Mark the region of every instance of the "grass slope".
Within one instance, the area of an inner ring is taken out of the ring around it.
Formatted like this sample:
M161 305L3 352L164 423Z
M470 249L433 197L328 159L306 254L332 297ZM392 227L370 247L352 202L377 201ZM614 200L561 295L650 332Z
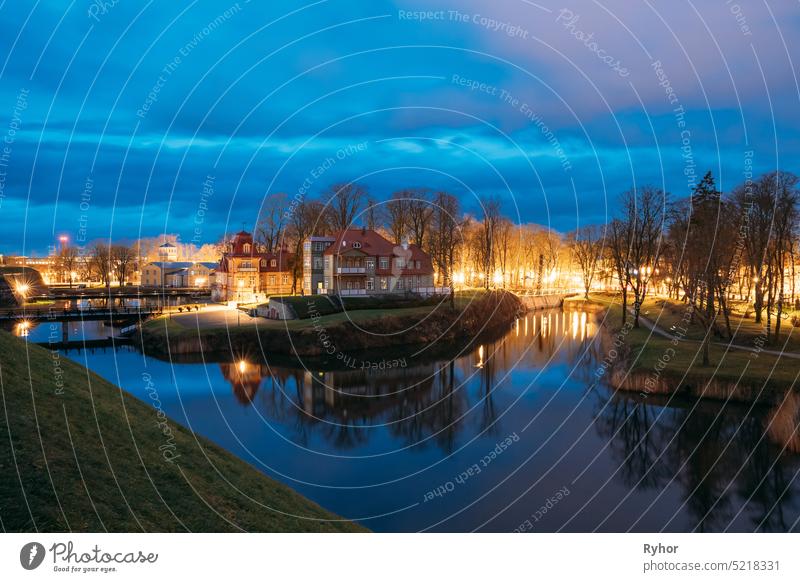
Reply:
M783 393L785 388L794 384L800 370L800 360L785 356L781 357L764 351L757 353L730 348L712 343L709 350L711 364L703 367L699 340L693 339L694 328L687 338L675 343L654 333L643 326L639 328L631 328L624 336L624 345L628 352L628 363L632 371L650 374L658 368L660 375L677 379L684 378L688 381L715 379L734 383L739 381L742 387L756 387L761 395L768 396L774 392ZM606 306L605 324L612 334L616 334L622 327L622 310L617 298L599 295L592 295L593 303ZM660 328L666 321L673 325L678 321L649 309L647 313L643 309L643 315L653 320L658 319ZM782 349L782 344L765 346L765 350Z
M167 422L173 441L168 441L154 409L66 358L55 359L49 350L25 343L5 332L0 332L0 472L0 526L5 531L296 531L364 531L358 526L335 516L285 486L271 480L246 463L173 422ZM159 447L174 442L174 453L179 456L171 463L166 461Z

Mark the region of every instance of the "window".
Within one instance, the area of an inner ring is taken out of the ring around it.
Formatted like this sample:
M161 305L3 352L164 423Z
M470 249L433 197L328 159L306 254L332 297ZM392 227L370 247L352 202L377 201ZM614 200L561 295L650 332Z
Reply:
M416 268L417 270L421 269L421 261L417 260L418 261L415 261Z
M252 268L252 262L250 261L243 261L241 264L241 269L248 269Z
M282 277L282 283L283 285L287 285L289 282L289 275L287 274L283 274Z
M381 277L380 280L380 289L385 291L388 290L388 282L386 277Z
M266 260L261 260L261 267L266 267Z
M383 269L388 269L389 267L389 261L388 257L380 257L379 262L380 268Z
M347 289L352 289L353 283L351 280L348 280L347 283Z
M360 249L362 245L361 244L360 242L354 242L352 246L353 246L354 249Z
M375 266L375 263L374 258L367 258L365 261L366 268L369 270L374 270Z
M269 285L273 287L276 285L276 276L274 275L270 275L269 278Z
M400 269L405 268L406 264L405 262L405 258L399 257L398 256L395 260L395 266Z
M273 268L277 266L277 260L275 259L271 259L270 262L270 267L274 267Z
M324 250L323 243L321 242L316 242L314 245L316 251L320 251Z
M398 278L396 287L398 290L402 290L404 289L403 280L402 278Z
M250 253L251 249L251 245L249 243L245 243L243 246L243 252L246 254Z
M368 279L366 282L366 289L369 290L373 290L374 288L374 282L372 279Z
M316 270L321 270L323 267L323 261L321 257L314 257L313 260L313 268Z

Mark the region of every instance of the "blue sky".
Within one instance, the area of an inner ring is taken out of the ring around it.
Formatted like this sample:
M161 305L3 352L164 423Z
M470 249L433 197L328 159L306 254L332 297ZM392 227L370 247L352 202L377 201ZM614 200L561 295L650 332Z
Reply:
M458 195L466 209L474 210L480 196L499 195L507 213L519 221L541 223L562 231L608 218L619 192L642 182L661 185L676 197L687 196L693 175L712 170L725 191L742 181L751 161L755 174L778 168L798 172L798 74L800 7L796 2L659 1L625 2L436 1L192 2L70 1L0 3L0 152L1 253L43 253L57 236L122 239L171 233L212 243L225 233L252 226L265 193L307 191L312 196L340 179L364 182L379 200L404 185L444 188ZM202 196L207 176L213 176L213 194Z

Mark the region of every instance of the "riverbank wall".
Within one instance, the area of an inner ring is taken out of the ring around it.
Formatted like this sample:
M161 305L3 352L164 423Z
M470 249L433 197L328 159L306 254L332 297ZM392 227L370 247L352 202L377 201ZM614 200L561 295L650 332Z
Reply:
M515 294L503 291L494 291L477 298L462 309L451 309L446 303L423 315L393 315L390 309L381 317L356 323L348 320L328 324L325 317L309 320L308 325L298 329L251 326L239 328L223 328L200 330L176 327L164 319L151 322L140 330L140 344L147 354L157 357L211 353L248 353L256 351L266 354L293 356L327 356L419 345L466 345L480 337L505 332L527 309Z
M566 295L562 294L553 294L549 295L526 295L518 296L523 306L529 311L557 308L561 307L565 299Z

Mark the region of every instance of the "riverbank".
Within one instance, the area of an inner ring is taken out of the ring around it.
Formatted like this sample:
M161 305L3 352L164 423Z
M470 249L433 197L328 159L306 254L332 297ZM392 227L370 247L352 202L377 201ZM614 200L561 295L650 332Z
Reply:
M678 394L686 396L738 401L773 403L780 401L795 384L800 372L800 361L794 353L774 353L766 349L750 348L746 346L711 343L709 350L711 364L702 366L701 342L692 338L694 331L684 332L685 327L677 326L674 321L670 329L664 329L658 325L659 315L643 311L639 328L632 327L633 317L629 314L626 325L622 324L622 310L618 301L606 296L592 296L591 302L606 309L601 317L606 333L602 351L608 362L606 375L611 385L616 389L651 394Z
M438 305L387 310L371 309L316 316L302 320L277 321L260 318L248 319L245 325L214 326L202 323L198 317L186 316L184 320L161 318L149 322L142 327L140 345L147 355L164 358L179 355L210 353L242 354L256 352L295 357L318 357L342 354L346 356L361 352L424 345L466 346L477 338L505 331L525 310L517 296L504 290L460 295L454 310L446 300Z
M364 531L360 526L339 518L227 452L170 420L158 406L158 386L143 376L152 403L146 404L82 367L55 353L0 332L0 383L4 409L0 419L0 466L5 476L0 483L0 522L5 531L85 532L256 531L293 532L331 532Z

